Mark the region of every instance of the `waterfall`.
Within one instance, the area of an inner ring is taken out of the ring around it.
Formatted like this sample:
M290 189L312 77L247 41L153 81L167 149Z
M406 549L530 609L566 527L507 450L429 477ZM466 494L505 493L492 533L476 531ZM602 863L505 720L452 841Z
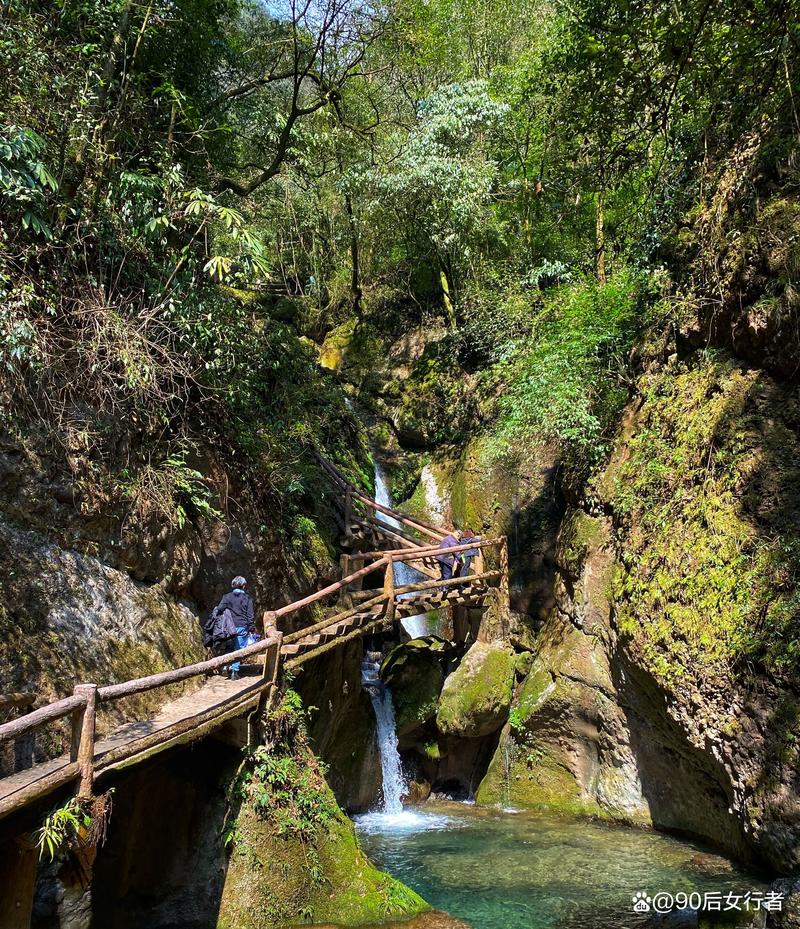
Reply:
M402 814L402 798L407 789L403 774L399 752L393 703L390 691L379 678L379 654L366 653L362 662L362 683L370 696L376 718L377 738L382 770L383 804L382 813L390 815Z
M375 500L384 507L391 508L393 503L384 471L373 453L375 484ZM423 614L404 618L400 621L407 633L414 639L429 634L429 624L426 616ZM403 562L399 562L394 565L394 575L395 585L399 586L415 583L425 579L422 574ZM376 518L392 529L401 529L400 523L394 518L376 511Z

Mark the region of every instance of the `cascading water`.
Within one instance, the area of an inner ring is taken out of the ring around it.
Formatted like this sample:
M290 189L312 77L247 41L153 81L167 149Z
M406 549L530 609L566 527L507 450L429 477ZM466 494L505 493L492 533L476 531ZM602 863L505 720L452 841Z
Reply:
M375 500L383 506L391 508L393 503L384 472L377 459L373 454L375 481ZM430 631L427 617L423 614L404 618L401 622L405 630L412 638L416 638L427 635ZM423 575L405 563L399 562L394 565L394 575L395 585L399 586L415 583L425 579ZM401 529L399 522L386 514L376 512L376 518L392 529Z
M380 654L367 652L362 661L362 684L369 694L376 718L377 738L382 770L383 804L382 812L391 816L403 813L402 798L407 789L403 776L401 761L399 753L394 709L391 693L379 677L379 664Z
M376 719L376 732L382 771L382 804L380 808L355 818L359 829L366 833L375 832L383 833L394 832L404 833L444 828L449 821L449 817L436 814L415 812L403 809L402 798L409 790L404 776L399 752L394 709L391 692L379 678L380 654L367 652L362 661L362 686L369 693Z

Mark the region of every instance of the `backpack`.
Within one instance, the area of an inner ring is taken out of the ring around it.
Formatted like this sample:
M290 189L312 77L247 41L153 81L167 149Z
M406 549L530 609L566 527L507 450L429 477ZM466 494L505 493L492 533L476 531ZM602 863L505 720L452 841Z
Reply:
M212 610L204 630L204 640L208 637L210 644L219 644L237 635L237 630L233 615L230 609L226 607L221 613L218 606Z

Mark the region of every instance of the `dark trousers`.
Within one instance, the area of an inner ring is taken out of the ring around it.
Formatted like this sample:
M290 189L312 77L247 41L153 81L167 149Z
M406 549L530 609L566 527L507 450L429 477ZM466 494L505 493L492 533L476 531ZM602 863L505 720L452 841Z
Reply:
M454 575L454 563L452 560L447 562L439 562L441 577L442 580L451 579Z

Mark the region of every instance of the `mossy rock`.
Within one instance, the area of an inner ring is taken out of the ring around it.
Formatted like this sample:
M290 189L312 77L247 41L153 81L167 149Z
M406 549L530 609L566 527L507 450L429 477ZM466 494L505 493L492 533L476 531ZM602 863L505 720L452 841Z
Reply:
M476 802L486 805L509 806L522 809L544 809L572 815L594 815L608 818L609 814L591 798L583 796L571 771L544 745L535 742L520 744L511 733L504 732L502 740L476 793Z
M353 319L346 322L332 330L327 336L319 351L319 363L323 367L337 372L341 370L345 363L346 357L353 341L357 321Z
M250 800L245 800L228 829L233 838L217 924L218 929L269 929L274 926L313 921L341 925L358 925L412 917L430 908L412 889L374 867L359 848L352 824L340 811L327 826L318 827L311 842L292 834L278 835L275 824L259 816Z
M556 555L559 564L570 577L577 579L580 575L583 564L590 551L597 546L603 537L603 527L600 520L579 509L570 509L564 518L559 535Z
M433 648L424 640L418 639L395 648L383 664L382 673L383 679L392 694L398 736L408 735L421 727L435 716L444 679L441 662L442 650Z
M487 735L500 727L507 718L512 698L514 679L514 652L506 646L498 643L487 644L478 642L471 647L456 670L446 679L440 698L440 704L436 719L437 726L443 734L472 738Z
M692 359L690 364L643 378L639 385L643 399L629 430L596 488L614 509L621 563L612 580L617 622L627 651L667 688L677 691L698 677L729 676L732 667L761 663L771 674L796 680L797 655L800 648L800 598L796 584L786 581L800 571L800 494L798 490L800 443L800 397L796 388L787 388L721 354Z
M431 638L419 639L397 646L384 661L381 670L382 678L391 691L394 703L398 737L407 735L419 729L437 714L439 696L444 682L442 663L446 645L441 639Z

